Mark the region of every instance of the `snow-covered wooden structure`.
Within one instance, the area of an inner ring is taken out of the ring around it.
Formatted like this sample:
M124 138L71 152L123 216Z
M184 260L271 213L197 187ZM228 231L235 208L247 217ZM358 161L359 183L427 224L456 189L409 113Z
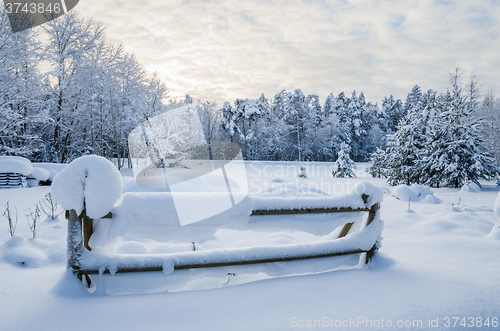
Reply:
M164 221L168 223L168 211L159 213L149 209L162 209L162 203L151 199L168 198L168 193L146 195L138 193L121 195L120 174L112 174L116 169L111 165L109 174L100 166L94 167L100 171L95 172L82 162L76 162L73 166L69 166L54 179L53 193L58 202L65 208L68 221L68 267L81 279L89 285L91 274L160 271L168 274L177 270L221 267L305 260L356 254L368 264L379 246L383 224L380 218L380 205L383 195L380 189L368 183L357 184L352 193L337 197L328 197L320 199L278 199L258 197L247 197L241 204L241 210L236 214L250 219L255 218L270 222L276 222L274 215L359 213L365 217L359 217L354 221L336 223L331 233L319 241L308 243L231 247L221 247L214 249L196 249L193 241L193 250L168 253L152 254L107 254L100 249L94 249L94 245L103 238L110 238L114 230L127 230L127 226L147 227L149 217L158 218L155 222ZM187 230L193 231L196 225L192 227L172 223L168 224L168 231ZM103 224L108 224L105 235L95 231L101 229ZM72 172L71 168L80 167L81 172ZM326 222L335 222L337 217L330 217ZM245 231L245 225L238 227L238 231ZM109 199L108 203L102 204L102 199ZM117 206L113 203L121 197ZM83 188L77 186L84 181ZM65 200L71 193L73 198ZM149 205L144 205L144 201L149 201ZM137 210L139 206L144 206L142 210Z
M18 173L0 173L0 188L10 188L27 187L27 185L26 176L22 174Z
M21 157L9 156L0 156L0 188L23 188L28 186L27 181L27 176L31 174L33 168L29 160Z
M352 233L353 222L344 224L338 237L328 242L319 243L276 246L237 248L230 251L224 248L210 251L198 251L164 254L129 256L104 256L97 253L93 256L92 249L89 244L95 223L100 221L89 218L84 211L79 215L74 210L66 211L66 217L69 223L68 232L68 265L80 279L91 274L154 271L165 271L165 267L175 270L218 267L234 265L242 265L312 259L353 254L365 254L365 263L369 262L378 248L379 237L382 227L379 216L380 205L378 201L370 202L370 195L361 194L365 206L359 208L343 207L337 207L293 209L257 210L252 211L252 216L328 213L366 212L367 216L364 223L359 231ZM111 213L100 220L114 217Z

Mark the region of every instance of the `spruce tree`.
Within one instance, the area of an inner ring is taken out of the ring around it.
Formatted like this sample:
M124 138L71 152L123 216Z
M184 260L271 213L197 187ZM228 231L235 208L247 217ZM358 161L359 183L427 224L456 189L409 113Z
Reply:
M350 158L351 147L343 141L340 146L340 150L338 154L338 157L334 164L332 172L333 177L339 178L352 177L356 177L353 171L356 167L354 162Z
M402 119L398 125L396 133L388 136L387 140L388 150L387 163L388 171L387 169L388 182L392 185L404 184L408 185L419 182L420 178L419 160L425 143L424 130L423 126L422 115L420 111L420 107L415 107L410 109L409 113Z
M372 177L377 178L382 178L382 177L386 178L387 164L387 155L386 151L378 147L375 152L372 153L370 160L370 167L368 168L368 172Z
M458 68L454 73L450 74L451 88L451 101L448 107L441 115L441 121L443 126L446 131L446 141L441 144L441 148L433 152L437 155L433 159L438 158L444 165L441 175L441 181L444 186L459 188L468 180L480 185L478 181L480 178L489 179L494 178L497 172L494 160L489 153L479 133L479 129L483 121L480 119L473 119L471 115L477 110L477 106L472 106L467 97L463 93L460 82L460 74Z

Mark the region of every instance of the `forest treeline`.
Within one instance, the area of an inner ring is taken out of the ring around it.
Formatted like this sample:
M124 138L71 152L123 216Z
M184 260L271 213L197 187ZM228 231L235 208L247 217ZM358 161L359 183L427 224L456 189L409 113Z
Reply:
M122 46L109 43L106 39L104 26L92 20L70 13L46 24L41 28L12 34L7 17L3 11L0 20L0 155L17 155L27 157L33 161L66 163L82 155L93 154L124 161L128 156L128 134L141 123L156 115L194 101L188 96L181 102L169 96L167 86L156 74L145 71L133 54L126 52ZM245 159L256 160L336 161L342 142L349 146L351 159L358 162L373 161L372 173L376 176L395 177L388 169L397 169L399 161L405 167L393 182L421 182L436 183L436 179L420 178L415 162L429 171L432 166L428 146L437 146L438 142L454 143L451 136L459 137L464 135L462 126L466 128L474 147L473 156L493 157L493 163L500 161L500 103L492 93L482 93L475 75L467 79L457 71L450 75L450 86L447 91L439 93L433 90L424 91L416 84L403 101L390 96L384 98L380 104L367 100L362 92L331 94L322 102L316 94L304 94L299 88L292 92L283 90L269 100L263 94L257 99L241 98L219 105L212 101L195 102L207 141L220 140L234 141L240 145ZM456 156L433 153L434 157L447 158ZM397 152L401 154L399 160L387 156ZM413 145L408 148L404 141L411 141Z

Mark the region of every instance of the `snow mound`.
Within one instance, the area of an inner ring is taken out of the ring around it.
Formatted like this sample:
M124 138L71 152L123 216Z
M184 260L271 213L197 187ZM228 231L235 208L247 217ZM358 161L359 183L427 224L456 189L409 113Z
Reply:
M384 193L383 192L380 188L368 182L360 182L353 188L352 193L353 193L361 195L368 195L369 197L368 202L367 200L367 205L370 206L374 205L376 203L381 203L383 200Z
M33 167L31 174L27 177L36 179L39 181L45 181L49 179L50 177L50 171L47 170L42 168L37 167Z
M37 168L45 169L45 170L49 171L50 175L48 179L48 180L53 181L54 177L67 166L67 164L47 163L33 163L33 166Z
M487 236L487 238L500 241L500 224L495 224L497 225L494 225L490 232Z
M317 185L299 184L294 183L278 179L274 179L272 183L271 187L266 190L264 194L261 195L261 197L279 197L283 198L288 197L314 197L329 196L317 187Z
M86 207L86 212L89 217L95 219L101 218L110 212L115 204L120 198L123 186L121 174L111 162L102 157L92 155L88 155L77 159L72 162L53 179L52 190L54 200L63 208L67 210L74 209L79 215Z
M414 183L411 187L404 185L400 185L395 187L392 192L394 196L400 200L405 201L417 202L421 201L425 201L431 203L438 203L439 201L434 195L433 191L429 188Z
M22 157L10 156L0 156L0 173L17 173L22 175L27 176L32 173L33 169L31 162L27 159Z
M497 217L500 217L500 193L499 193L495 201L494 208L494 212Z
M385 194L390 195L391 193L391 191L389 187L385 186L379 186L379 187L382 191Z
M39 239L28 238L28 239L21 235L15 235L5 244L1 248L2 256L3 260L10 264L36 268L51 263L62 263L66 260L64 246L60 243L64 241L58 241L52 242Z
M461 191L462 192L469 192L473 193L480 192L481 188L476 184L472 182L467 182L462 186Z
M296 209L346 207L352 209L370 207L383 201L383 193L381 189L369 183L365 182L358 183L354 188L350 190L350 193L339 196L331 196L319 189L317 185L311 185L303 184L297 185L288 182L276 183L269 189L264 194L252 196L255 210L267 210ZM370 195L366 205L362 198L363 194Z
M141 237L154 238L158 240L169 240L175 238L200 238L212 233L220 226L241 226L246 224L253 209L253 202L251 198L246 198L235 206L213 216L186 226L181 226L175 204L171 193L143 193L129 192L124 194L120 202L113 210L113 219L109 229L95 229L96 238L101 237L104 238L102 242L115 240L119 237L129 234ZM194 201L199 201L204 199L215 198L223 193L209 192L211 193L184 193L187 201L192 196ZM96 245L100 245L96 239ZM183 193L175 193L178 195Z

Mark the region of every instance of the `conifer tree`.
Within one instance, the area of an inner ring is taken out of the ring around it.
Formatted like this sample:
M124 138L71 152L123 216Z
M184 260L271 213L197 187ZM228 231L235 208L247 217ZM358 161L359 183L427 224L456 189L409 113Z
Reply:
M340 146L340 150L338 154L338 157L334 164L332 172L333 177L339 178L352 177L356 177L352 169L356 169L355 163L351 160L350 156L351 148L349 145L344 142L342 142Z
M368 172L372 177L377 178L382 178L382 177L386 178L387 164L387 155L385 151L379 147L378 147L374 153L372 153L370 160L370 167L368 168Z

